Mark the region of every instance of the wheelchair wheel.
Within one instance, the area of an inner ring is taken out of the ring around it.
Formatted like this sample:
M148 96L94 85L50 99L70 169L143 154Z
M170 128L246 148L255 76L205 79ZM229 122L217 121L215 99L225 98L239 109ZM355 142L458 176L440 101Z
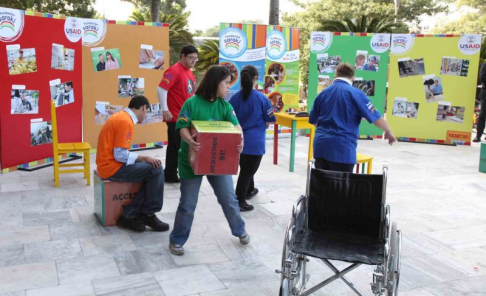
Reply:
M281 296L290 296L290 292L289 281L287 278L284 278L282 281L279 294Z
M282 258L282 270L285 273L282 276L280 291L279 295L284 296L296 296L300 294L304 288L306 279L306 265L307 259L305 255L300 254L296 254L289 250L289 246L285 242L284 246L284 250Z
M387 296L394 296L398 294L399 277L400 269L400 233L397 229L397 223L393 221L392 225L390 237L390 250L388 264L388 275Z

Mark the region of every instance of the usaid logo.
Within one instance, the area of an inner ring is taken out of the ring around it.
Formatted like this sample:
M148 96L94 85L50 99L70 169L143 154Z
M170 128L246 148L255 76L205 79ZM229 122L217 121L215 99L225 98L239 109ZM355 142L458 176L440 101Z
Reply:
M64 31L65 29L65 34L69 41L74 42L76 42L80 40L82 36L83 20L84 19L80 19L73 17L68 17L65 22Z
M397 55L403 54L409 51L412 47L414 43L414 36L409 34L393 34L391 40L391 50L393 54L399 54ZM388 34L383 34L386 35Z
M286 51L287 46L287 42L284 35L283 36L282 32L276 30L272 30L267 34L267 38L266 49L268 57L273 60L277 60L283 57Z
M82 39L83 45L88 46L94 46L100 43L104 39L106 32L106 20L84 19L82 22ZM71 20L71 26L76 23L76 28L79 26L78 21L74 23ZM77 29L73 29L77 32Z
M19 10L12 9L6 8L0 8L0 41L5 42L10 42L14 41L18 39L22 33L24 25L24 12Z
M328 32L311 32L311 52L318 53L324 52L328 49L332 42L332 33Z
M248 43L246 35L244 32L237 28L229 27L231 28L227 28L220 32L220 52L224 57L232 59L240 57L246 51Z
M472 55L477 53L480 51L481 47L481 35L476 35L466 34L468 35L463 35L459 40L458 47L460 51L464 54L468 55Z
M371 39L370 43L372 50L378 53L382 53L387 51L390 47L390 34L375 34Z

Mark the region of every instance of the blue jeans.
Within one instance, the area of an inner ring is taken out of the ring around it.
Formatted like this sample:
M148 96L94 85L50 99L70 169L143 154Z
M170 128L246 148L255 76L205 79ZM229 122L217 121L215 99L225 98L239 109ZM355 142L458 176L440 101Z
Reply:
M181 196L175 219L173 230L170 235L170 243L184 246L189 237L194 217L194 213L196 208L199 192L203 176L198 176L188 179L181 177ZM233 181L231 175L208 175L207 178L214 191L218 201L222 208L231 229L232 234L237 237L241 236L245 231L245 223L241 217L239 208L233 185Z
M118 182L129 182L133 183L142 182L144 183L130 204L124 208L122 216L128 219L136 218L138 215L143 214L152 215L162 210L164 190L164 174L163 167L154 168L151 163L143 162L136 162L135 164L128 166L125 164L112 176L107 180Z

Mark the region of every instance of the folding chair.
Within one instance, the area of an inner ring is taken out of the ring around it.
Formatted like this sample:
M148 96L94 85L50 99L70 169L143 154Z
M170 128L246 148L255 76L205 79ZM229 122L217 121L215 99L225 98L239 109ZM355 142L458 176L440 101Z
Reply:
M341 279L358 295L364 294L344 276L362 264L376 265L371 286L372 292L376 295L397 295L400 271L401 232L397 228L396 222L390 223L390 208L386 204L387 167L383 167L383 175L354 174L314 169L312 162L309 167L306 194L298 199L292 208L292 217L287 228L283 249L281 270L275 271L281 274L280 295L289 295L300 296L309 295L337 279ZM336 274L309 289L304 286L310 277L306 273L307 255L321 260ZM329 260L344 261L352 264L343 270L338 270Z

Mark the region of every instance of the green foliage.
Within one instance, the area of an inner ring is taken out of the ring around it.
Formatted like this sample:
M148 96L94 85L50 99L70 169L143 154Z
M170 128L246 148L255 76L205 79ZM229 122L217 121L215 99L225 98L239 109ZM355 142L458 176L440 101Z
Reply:
M27 10L40 12L70 16L88 18L96 18L96 12L94 8L93 9L94 0L2 0L0 6L23 10Z
M205 40L203 44L198 48L198 57L199 59L195 66L196 68L196 72L201 73L206 71L210 67L219 63L219 40Z
M377 17L371 18L371 19L364 15L359 18L354 20L349 18L344 18L343 21L337 20L323 20L320 27L317 29L320 31L343 32L362 32L385 33L389 33L393 31L398 27L400 27L401 23L397 23L392 20L386 18L380 17L382 18Z
M160 8L161 14L173 14L182 13L187 6L186 4L186 0L126 0L122 0L131 3L136 7L136 9L145 13L150 12L150 8L154 3L156 1L160 2Z

